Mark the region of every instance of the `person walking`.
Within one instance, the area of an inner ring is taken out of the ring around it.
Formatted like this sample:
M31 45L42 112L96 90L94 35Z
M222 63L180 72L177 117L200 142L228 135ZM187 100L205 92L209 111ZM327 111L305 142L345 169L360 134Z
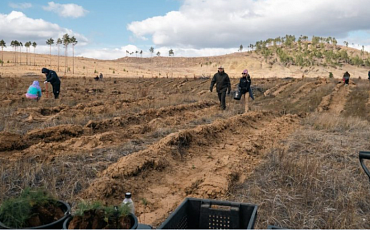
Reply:
M218 95L218 96L220 103L220 108L223 110L227 109L226 108L226 90L229 95L231 91L231 85L230 80L228 74L224 72L224 70L223 66L219 66L218 68L218 72L213 76L210 87L210 92L214 91L213 90L214 85L216 84L216 88Z
M349 83L350 73L349 75L348 71L346 71L343 76L343 79L345 83L345 85L348 85Z
M56 99L58 99L60 91L60 88L61 82L55 71L47 69L48 68L42 68L42 70L41 72L45 74L46 78L45 82L44 83L50 82L53 88L53 92L55 100Z
M238 86L240 89L241 94L242 94L245 105L245 111L246 113L249 109L248 104L249 97L253 100L254 100L253 91L252 93L251 86L251 78L249 74L247 69L245 69L242 73L242 78L241 78L239 83ZM246 96L245 96L248 91L249 95L250 96L246 98Z
M29 86L29 87L26 94L25 93L26 98L33 99L38 101L41 97L42 95L41 88L38 81L33 81L33 84Z

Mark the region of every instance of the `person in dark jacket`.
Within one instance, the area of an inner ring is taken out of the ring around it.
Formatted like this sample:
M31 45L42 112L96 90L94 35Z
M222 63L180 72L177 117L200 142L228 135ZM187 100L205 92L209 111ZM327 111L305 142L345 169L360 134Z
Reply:
M240 91L243 96L245 103L245 112L249 111L248 110L248 100L250 96L254 101L253 91L252 93L251 84L251 78L249 74L247 69L245 69L242 73L242 78L241 78L239 83L238 86L240 90ZM247 92L249 93L249 97L245 98L245 96Z
M370 70L368 73L368 79L370 82Z
M345 85L348 85L349 83L350 73L349 75L348 71L346 71L343 76L343 79L345 83Z
M48 68L42 68L42 70L41 72L45 74L46 78L45 82L44 83L50 82L53 88L53 92L55 100L56 98L57 100L60 92L60 87L61 83L60 80L55 71L47 69Z
M226 100L225 102L226 96L226 90L228 95L229 93L230 95L231 87L230 80L228 74L224 72L224 68L221 66L219 66L218 71L213 77L211 82L210 89L211 93L213 89L213 87L216 83L216 89L217 91L221 109L224 110L226 109Z

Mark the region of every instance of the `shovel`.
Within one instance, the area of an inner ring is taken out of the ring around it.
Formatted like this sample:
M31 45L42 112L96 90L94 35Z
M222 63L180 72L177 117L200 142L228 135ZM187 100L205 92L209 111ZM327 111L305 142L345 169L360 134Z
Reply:
M369 178L370 181L370 172L368 168L366 166L364 162L364 159L370 159L370 151L360 151L359 153L359 157L360 163L363 169Z
M48 99L48 83L46 83L48 82L44 83L46 88L46 96Z

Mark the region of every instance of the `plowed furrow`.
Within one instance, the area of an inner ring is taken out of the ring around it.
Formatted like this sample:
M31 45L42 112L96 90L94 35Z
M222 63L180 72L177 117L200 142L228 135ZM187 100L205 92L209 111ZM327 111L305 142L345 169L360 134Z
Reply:
M322 100L317 109L318 112L326 112L338 115L344 110L344 107L347 100L347 98L350 92L350 86L346 86L342 84L338 84L334 89L332 93L322 98Z
M311 92L323 85L328 83L325 79L323 80L318 80L314 82L308 82L303 85L291 94L291 96L293 99L291 103L294 103L300 100L305 97Z
M158 113L159 116L152 119L148 119L142 120L142 123L134 123L119 127L115 127L104 132L93 133L88 130L76 125L69 125L53 127L47 129L32 131L23 137L19 135L15 135L9 136L9 134L0 135L1 147L0 151L6 151L21 150L23 151L13 153L15 160L17 155L24 157L30 155L36 150L46 151L48 158L58 155L71 154L75 154L79 152L90 151L94 149L118 146L127 141L134 139L141 139L150 134L155 138L163 133L173 132L181 128L187 127L196 121L204 119L204 122L208 122L206 118L218 112L215 106L206 106L195 111L187 110L183 108L177 112L169 112L165 107L157 111L166 111L169 113ZM178 108L179 106L170 108Z
M140 222L156 226L187 196L207 198L220 198L225 197L229 189L233 184L243 182L261 160L264 152L297 128L299 119L295 116L289 115L278 117L272 113L266 112L235 116L226 120L219 120L209 125L205 125L171 134L147 149L122 158L116 163L111 165L101 175L81 196L85 198L102 199L114 203L121 201L123 197L124 191L132 191L136 200L145 199L151 205L147 207L136 201L137 214Z
M291 84L291 82L284 82L282 83L281 83L269 89L264 92L264 96L272 96L276 90L277 92L280 88L284 87L284 89L286 85Z

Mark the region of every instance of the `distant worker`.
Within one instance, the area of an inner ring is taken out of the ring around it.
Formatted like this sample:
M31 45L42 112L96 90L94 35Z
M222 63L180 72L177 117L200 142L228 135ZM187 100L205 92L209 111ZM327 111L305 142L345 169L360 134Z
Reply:
M238 86L240 89L241 93L243 96L244 101L245 105L245 111L246 113L249 109L248 108L248 101L250 96L254 101L253 91L252 93L251 84L251 78L249 74L247 69L245 69L242 73L242 78L241 78ZM247 92L249 93L249 97L245 98L245 96Z
M33 99L37 100L37 101L41 98L42 94L41 92L41 88L38 81L33 81L33 84L29 86L29 87L26 94L25 93L26 98Z
M100 73L99 78L100 81L104 80L103 79L103 75L104 74Z
M211 80L210 90L212 93L213 87L216 83L216 88L218 95L218 96L220 103L220 108L223 110L227 109L226 108L226 90L228 95L229 93L230 95L231 87L230 80L228 74L224 72L224 70L223 66L219 66L218 68L218 72L214 75L212 81Z
M60 91L60 88L61 82L55 71L47 69L48 68L42 68L42 73L44 73L46 77L46 79L44 83L50 82L53 88L53 92L55 100L56 99L58 99Z
M368 73L368 79L370 82L370 70Z
M97 74L95 78L94 76L94 80L97 81L99 80L99 78Z
M345 83L345 85L348 85L349 83L350 73L349 75L348 71L346 71L343 76L343 79Z

